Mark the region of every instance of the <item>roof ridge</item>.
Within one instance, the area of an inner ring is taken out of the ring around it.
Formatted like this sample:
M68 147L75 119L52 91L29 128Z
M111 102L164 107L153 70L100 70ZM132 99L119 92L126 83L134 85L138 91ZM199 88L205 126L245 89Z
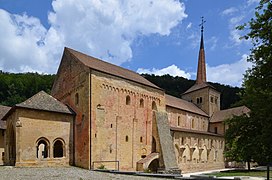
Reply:
M94 57L78 51L71 48L65 47L65 51L66 51L72 55L75 59L79 61L84 65L90 68L91 69L105 73L131 81L152 87L157 89L162 90L161 88L149 81L138 73L132 70L124 68L125 67L118 66L109 62L107 62L98 58Z
M184 99L180 98L167 94L165 94L166 100L166 105L169 106L180 109L190 112L202 115L203 116L207 116L208 118L208 114L205 112L195 104L191 102ZM171 103L167 103L167 98L172 98L183 103L187 103L184 105L188 106L186 105L190 105L194 107L194 108L198 108L196 109L202 112L201 113L199 112L195 112L194 110L190 109L186 109L186 107L183 107L179 106L179 107L171 105Z
M67 106L68 105L66 105L59 101L55 98L44 91L42 90L37 93L24 101L15 105L15 107L18 107L27 108L41 110L57 112L64 113L73 114Z
M136 74L140 75L140 74L136 72L129 69L125 68L121 66L116 65L100 59L96 57L91 56L87 54L80 52L71 48L65 47L66 48L69 50L71 50L84 55L95 59L96 60L100 61L109 65L114 66L118 68L120 68L124 70L129 71ZM77 58L73 53L72 54Z

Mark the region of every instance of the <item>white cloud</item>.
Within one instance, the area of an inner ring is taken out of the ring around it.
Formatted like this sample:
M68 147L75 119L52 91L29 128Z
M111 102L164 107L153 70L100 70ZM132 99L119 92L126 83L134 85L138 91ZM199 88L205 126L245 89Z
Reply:
M190 29L192 26L192 22L191 22L187 25L186 29Z
M191 77L190 73L186 72L183 70L182 70L175 65L172 65L165 68L159 69L152 68L154 69L146 69L140 68L136 71L139 73L142 74L146 74L163 75L168 74L175 77L176 76L184 77L185 78L190 79Z
M238 61L231 64L223 64L218 66L212 67L210 67L207 63L207 77L208 81L216 82L224 84L226 84L234 86L241 86L243 79L243 75L247 69L252 67L252 64L248 62L247 61L247 55L243 55L241 59Z
M211 37L211 38L207 40L207 44L211 47L210 48L212 51L215 50L216 46L217 47L218 38L214 36Z
M254 3L259 3L261 1L259 0L248 0L247 3L249 5L256 4Z
M241 59L233 63L229 64L223 64L216 66L213 67L206 64L207 78L208 81L218 83L234 86L236 86L240 87L242 84L244 75L246 71L247 70L252 67L252 63L248 62L247 61L247 55L245 54L243 55L242 55ZM146 74L163 75L168 74L172 76L180 76L185 78L190 79L192 75L196 75L196 73L188 72L182 70L175 65L172 65L165 68L159 69L154 68L150 69L146 69L140 68L136 72L142 74Z
M223 10L221 14L224 15L231 15L236 12L238 11L238 9L234 7L230 7L232 8L225 9L224 12Z
M42 44L43 41L46 37L47 32L45 28L40 23L39 19L25 15L20 16L18 15L11 15L7 12L0 9L0 34L3 34L0 37L0 52L1 56L0 58L0 62L2 69L13 72L23 71L27 69L36 69L34 70L40 72L44 69L47 69L51 66L54 53L49 52Z
M80 1L72 0L54 0L52 4L54 12L50 12L48 16L50 27L47 31L40 22L39 19L25 15L14 15L0 9L0 33L6 36L0 36L0 55L1 53L0 64L4 70L19 72L30 70L34 70L40 72L55 73L62 53L63 47L66 46L79 50L83 52L109 61L118 65L131 59L132 55L131 45L135 38L139 36L147 36L151 34L169 35L172 28L176 26L181 20L187 17L184 11L185 9L184 5L178 1L172 0L149 1L143 0L136 1L132 0L122 1L104 1L84 0Z

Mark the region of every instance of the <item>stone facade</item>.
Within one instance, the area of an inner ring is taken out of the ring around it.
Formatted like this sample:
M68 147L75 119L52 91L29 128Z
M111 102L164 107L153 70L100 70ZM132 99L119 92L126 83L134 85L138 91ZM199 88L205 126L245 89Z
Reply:
M4 140L5 130L4 129L0 129L0 165L3 165L4 163L4 153L5 155L4 150L4 144L5 144Z
M127 171L142 171L146 169L150 169L155 172L173 173L190 172L203 170L220 169L224 167L224 139L223 135L225 131L224 118L229 117L233 114L237 115L241 114L240 110L220 111L220 93L213 87L206 82L206 76L204 68L198 72L200 80L182 95L183 99L167 95L163 90L136 73L89 56L68 48L65 48L55 81L50 96L43 92L38 93L28 100L13 107L3 118L7 123L5 146L5 164L19 166L61 166L74 165L88 169L95 169L103 166L108 169L117 169ZM202 49L200 58L202 66L205 65L204 49ZM1 135L0 137L0 153L1 149Z
M120 168L124 170L136 170L136 162L151 153L152 135L152 112L154 109L159 110L164 110L165 106L163 91L150 88L119 78L95 71L92 71L91 76L91 90L92 94L91 99L91 117L92 121L91 128L91 133L92 161L120 161ZM114 168L113 164L106 163L110 168Z
M200 152L202 148L206 147L207 160L202 164L201 154L198 162L194 162L192 157L186 163L181 165L179 159L181 158L179 153L175 153L174 148L176 144L172 142L173 152L169 152L169 145L162 144L164 140L163 132L169 132L170 139L175 139L176 136L187 138L198 137L205 136L205 142L218 142L223 143L223 137L214 135L208 132L210 111L215 111L219 109L220 98L220 94L212 89L202 89L190 94L193 100L192 102L187 102L189 109L193 107L190 111L184 109L183 105L173 108L166 101L169 96L165 94L163 90L142 80L139 75L133 74L129 71L109 64L102 63L98 60L88 56L66 48L59 68L57 77L52 89L52 95L64 103L68 104L76 112L75 129L75 165L90 169L94 169L102 165L109 169L118 169L130 171L141 170L145 167L150 168L166 168L166 164L178 164L182 171L194 171L192 167L194 163L199 163L198 167L209 169L215 169L222 168L223 161L217 159L223 159L223 150L213 148L207 144L187 144L191 150L197 146L198 152ZM168 125L168 130L160 130L161 128L157 122L155 112L167 113L167 124L163 129ZM170 153L175 154L176 162L168 161L167 156L163 157L163 153L167 154ZM198 95L204 98L202 103L194 105ZM213 96L218 98L217 103L205 102ZM216 152L216 162L210 159L211 153ZM113 68L111 72L106 71L107 67ZM122 71L128 74L123 77ZM180 152L183 146L179 143ZM115 68L121 72L116 74ZM185 130L191 130L190 134Z
M26 166L67 166L73 163L73 118L71 115L42 111L20 108L18 108L6 119L7 123L6 143L5 150L5 165Z
M209 124L209 118L198 114L167 106L166 109L169 115L168 114L171 129L174 141L175 152L178 165L182 172L189 172L205 170L212 169L217 169L224 168L224 159L223 155L224 145L224 137L222 136L211 133L210 134L208 130Z

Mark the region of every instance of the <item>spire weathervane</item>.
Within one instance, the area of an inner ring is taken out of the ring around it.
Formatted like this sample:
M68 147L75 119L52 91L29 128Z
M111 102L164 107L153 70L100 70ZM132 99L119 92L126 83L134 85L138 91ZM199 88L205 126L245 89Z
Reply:
M206 21L205 22L203 15L201 18L202 20L200 25L198 26L201 26L201 36L200 47L198 61L198 66L197 75L196 84L201 84L206 82L206 69L205 58L204 43L203 34L204 26L203 26Z
M203 15L201 18L202 20L200 21L202 21L200 25L198 26L201 26L201 33L203 33L204 26L203 26L206 21L205 22Z
M204 43L203 36L204 24L206 21L205 22L203 15L201 18L201 22L199 26L201 26L201 36L200 49L204 49Z

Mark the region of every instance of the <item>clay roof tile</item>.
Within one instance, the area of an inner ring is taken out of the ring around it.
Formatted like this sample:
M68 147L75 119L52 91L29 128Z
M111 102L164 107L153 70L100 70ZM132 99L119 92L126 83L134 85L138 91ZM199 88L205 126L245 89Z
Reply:
M208 117L208 115L198 107L194 104L183 99L177 98L173 96L167 95L166 96L166 105L169 106L179 109L187 111L201 115Z
M109 63L93 57L74 50L66 47L64 51L68 51L76 58L86 66L92 69L112 75L123 78L129 80L145 85L158 89L163 90L157 86L146 79L137 73L133 71Z
M31 97L25 101L16 105L16 107L21 107L25 108L41 110L57 112L69 114L73 114L73 112L65 105L50 95L43 91L40 91L40 92Z
M250 111L250 109L245 106L239 106L241 107L237 107L228 109L215 112L212 116L210 122L213 123L218 122L222 122L234 116L239 116L244 114L248 114Z
M0 129L6 129L6 122L4 121L2 121L2 119L7 113L11 108L11 107L0 105Z

